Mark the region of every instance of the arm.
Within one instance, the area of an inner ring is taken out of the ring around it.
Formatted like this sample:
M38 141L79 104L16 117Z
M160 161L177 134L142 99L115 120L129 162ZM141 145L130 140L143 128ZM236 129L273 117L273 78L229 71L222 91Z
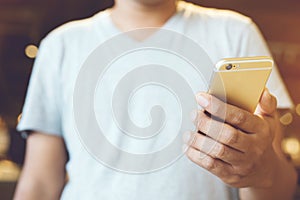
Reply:
M273 179L272 184L270 187L262 188L251 187L243 188L239 189L240 197L242 200L255 199L270 200L293 199L293 195L295 191L296 187L297 176L296 172L293 167L285 158L280 155L276 154L274 154L274 161L270 163L272 165L273 169Z
M62 138L45 134L37 133L33 133L28 136L27 142L25 162L16 190L14 198L16 200L37 200L41 199L50 200L59 199L63 188L65 183L65 178L66 174L65 169L65 165L67 160L67 156L64 142Z
M275 119L276 126L274 139L272 144L274 151L274 160L270 163L274 169L273 183L271 187L263 189L257 188L241 188L239 191L241 200L254 199L293 199L293 195L295 191L296 187L297 178L297 174L292 164L286 158L283 152L282 153L281 143L284 136L278 118L278 114L275 115L276 121Z
M237 107L225 103L206 93L202 93L198 99L198 103L209 113L214 116L224 119L225 123L220 122L214 118L208 117L203 111L199 111L195 121L198 130L205 134L191 133L188 140L184 141L190 146L186 153L189 159L219 177L225 183L233 187L240 188L240 197L244 200L271 200L292 199L296 185L296 171L288 162L284 157L280 149L281 134L276 109L276 99L266 90L263 94L255 114L252 114Z

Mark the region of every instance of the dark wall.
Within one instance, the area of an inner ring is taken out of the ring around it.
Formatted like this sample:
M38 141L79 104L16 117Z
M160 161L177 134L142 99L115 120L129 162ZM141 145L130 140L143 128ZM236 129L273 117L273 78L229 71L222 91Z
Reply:
M67 21L86 17L90 16L96 12L112 5L112 2L108 1L80 1L60 0L38 1L34 0L24 1L21 0L7 1L0 0L0 56L0 93L1 97L0 104L0 115L4 117L10 126L15 126L17 117L21 110L23 100L33 60L26 57L24 53L25 47L29 44L33 44L38 45L41 39L51 30Z
M21 111L32 66L34 60L25 56L25 47L29 44L34 44L38 46L41 39L48 33L56 27L68 21L87 17L112 5L112 1L103 0L99 1L93 0L88 1L70 0L50 0L46 1L28 0L0 0L0 98L0 116L3 117L8 124L10 130L11 142L11 148L9 151L9 158L22 165L24 155L25 141L21 138L20 134L16 132L15 127L17 123L17 118Z

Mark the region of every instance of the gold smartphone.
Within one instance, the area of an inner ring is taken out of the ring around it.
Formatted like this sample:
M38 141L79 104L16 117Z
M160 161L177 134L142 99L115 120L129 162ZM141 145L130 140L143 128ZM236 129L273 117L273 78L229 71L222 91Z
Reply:
M262 57L252 57L232 58L228 58L220 60L216 65L216 70L215 70L210 83L209 93L224 101L228 103L236 106L253 113L256 108L271 72L273 67L274 62L272 58L264 56Z

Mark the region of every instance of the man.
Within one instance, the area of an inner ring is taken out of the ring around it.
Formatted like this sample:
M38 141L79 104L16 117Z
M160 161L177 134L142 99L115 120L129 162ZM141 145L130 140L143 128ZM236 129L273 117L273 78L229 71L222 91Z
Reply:
M254 23L248 18L232 12L209 9L171 0L116 0L114 7L102 12L87 20L68 24L51 33L42 43L34 68L23 112L22 120L18 127L19 131L30 131L27 141L26 160L16 192L15 199L158 199L168 200L219 199L280 199L291 199L296 185L296 172L284 157L280 149L280 142L282 138L276 113L276 98L266 89L261 98L255 115L231 105L224 103L205 93L197 93L197 102L209 113L215 116L220 116L224 109L227 109L224 128L218 137L208 130L210 125L219 123L200 111L194 116L195 125L202 134L194 133L186 134L184 139L188 146L187 155L172 165L155 173L136 175L117 172L100 164L89 155L77 137L72 118L72 90L80 65L94 48L113 35L126 31L146 27L160 27L184 33L189 32L207 51L214 63L224 57L257 56L270 54ZM278 105L282 107L292 106L276 68L267 86L278 99ZM65 186L66 168L68 172L69 180ZM211 101L216 102L211 106ZM66 159L69 152L69 160ZM189 162L188 158L195 163Z

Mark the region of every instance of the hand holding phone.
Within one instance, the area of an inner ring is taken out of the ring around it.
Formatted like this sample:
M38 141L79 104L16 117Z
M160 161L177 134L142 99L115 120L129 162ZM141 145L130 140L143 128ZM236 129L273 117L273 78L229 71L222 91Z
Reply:
M196 95L197 103L204 109L199 109L193 121L197 129L186 136L189 147L186 153L190 160L217 176L228 185L239 188L250 187L254 187L269 188L272 184L272 180L276 180L278 170L270 171L276 166L284 160L279 159L276 149L280 149L280 143L273 141L280 140L281 136L276 115L276 98L264 89L273 65L272 59L268 58L251 58L225 59L218 63L216 72L213 77L209 91L212 95L205 92L201 92ZM255 109L259 100L260 108L255 110ZM227 102L220 100L225 96ZM270 174L274 175L272 179ZM260 91L264 91L262 95ZM253 113L254 109L257 113Z
M254 57L232 58L223 59L216 64L216 69L211 80L210 87L208 93L209 93L224 101L228 103L236 106L253 113L256 108L272 69L274 63L271 57Z

